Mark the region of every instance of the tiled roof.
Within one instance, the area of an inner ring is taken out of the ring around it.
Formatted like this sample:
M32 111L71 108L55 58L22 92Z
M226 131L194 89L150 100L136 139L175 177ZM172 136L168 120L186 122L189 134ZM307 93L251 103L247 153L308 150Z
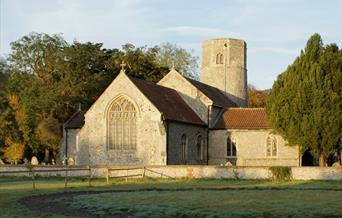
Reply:
M225 110L213 129L264 129L271 128L271 127L267 121L266 112L265 108L229 108Z
M184 101L178 93L178 92L172 89L157 85L151 82L146 81L138 79L131 77L129 77L131 80L138 88L164 116L166 120L175 121L192 124L199 125L206 125L198 116Z
M67 129L75 129L82 128L84 124L85 120L84 116L85 112L86 111L82 111L78 110L80 111L75 112L64 125L64 128Z
M219 106L224 108L229 107L237 107L237 105L226 96L225 96L223 92L216 88L198 81L185 77L189 82L197 88L210 99L212 100L214 105Z

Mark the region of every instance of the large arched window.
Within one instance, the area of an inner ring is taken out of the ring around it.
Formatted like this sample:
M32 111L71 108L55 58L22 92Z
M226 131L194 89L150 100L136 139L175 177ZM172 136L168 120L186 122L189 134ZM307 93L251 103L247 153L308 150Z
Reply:
M275 136L268 136L266 142L266 156L269 157L276 157L277 155L278 150L277 141Z
M216 64L223 64L223 61L224 57L222 53L218 53L216 56Z
M196 143L197 149L197 159L201 161L204 159L204 150L202 137L203 136L199 135L198 134Z
M186 134L184 134L181 136L180 151L180 160L183 164L184 163L186 162L187 144L187 138Z
M236 157L236 145L230 137L228 137L227 140L227 156L230 157Z
M118 98L114 101L109 109L108 114L108 119L107 123L108 127L108 132L107 136L108 144L108 149L121 150L131 150L136 149L136 133L137 113L135 108L132 102L123 96Z

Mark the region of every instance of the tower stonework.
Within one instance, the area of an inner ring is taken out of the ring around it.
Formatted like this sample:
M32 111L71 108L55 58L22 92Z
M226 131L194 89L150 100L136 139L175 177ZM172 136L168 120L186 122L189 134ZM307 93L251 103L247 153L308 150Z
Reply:
M221 38L219 39L211 39L207 40L202 43L202 59L200 81L217 88L224 92L227 96L241 107L247 107L248 102L247 79L247 72L246 63L247 65L246 43L242 40L226 38Z

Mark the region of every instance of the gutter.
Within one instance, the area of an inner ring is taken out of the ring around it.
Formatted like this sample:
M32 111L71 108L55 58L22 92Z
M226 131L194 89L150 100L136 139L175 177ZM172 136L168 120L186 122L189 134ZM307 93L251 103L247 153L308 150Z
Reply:
M163 120L172 122L185 124L189 125L198 126L207 127L207 126L204 122L203 124L191 123L184 121L175 120L171 119L166 119L164 118Z

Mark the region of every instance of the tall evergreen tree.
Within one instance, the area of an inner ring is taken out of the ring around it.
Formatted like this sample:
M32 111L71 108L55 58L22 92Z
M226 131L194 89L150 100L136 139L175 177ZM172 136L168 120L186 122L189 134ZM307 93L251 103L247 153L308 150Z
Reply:
M328 45L324 47L321 38L319 34L314 34L308 41L304 51L296 59L293 64L288 67L286 71L279 75L273 86L267 101L267 111L269 120L273 128L283 136L287 140L290 145L299 145L302 151L309 149L316 155L319 156L321 166L326 165L326 159L332 152L341 151L342 125L342 94L341 90L342 84L342 51L334 44Z

